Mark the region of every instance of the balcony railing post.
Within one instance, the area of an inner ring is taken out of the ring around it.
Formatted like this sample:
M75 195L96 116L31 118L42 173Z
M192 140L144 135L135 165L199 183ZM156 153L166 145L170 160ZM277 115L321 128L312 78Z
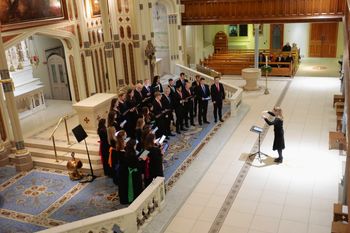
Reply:
M56 162L59 162L57 156L57 152L55 142L54 136L50 137L52 138L53 145L55 158Z

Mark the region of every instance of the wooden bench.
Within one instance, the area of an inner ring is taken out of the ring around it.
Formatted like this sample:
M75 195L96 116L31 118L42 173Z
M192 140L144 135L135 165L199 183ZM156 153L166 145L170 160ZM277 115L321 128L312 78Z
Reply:
M349 233L350 231L350 225L346 223L340 222L332 222L332 224L331 233Z
M348 222L348 206L337 203L336 202L333 206L333 213L334 211L333 220L335 222L344 222L342 221Z
M340 94L335 94L333 97L333 107L335 107L335 103L340 102L344 102L345 100L344 96Z
M329 150L333 149L342 150L346 151L347 150L346 145L346 139L343 133L339 132L331 132L333 131L329 132Z

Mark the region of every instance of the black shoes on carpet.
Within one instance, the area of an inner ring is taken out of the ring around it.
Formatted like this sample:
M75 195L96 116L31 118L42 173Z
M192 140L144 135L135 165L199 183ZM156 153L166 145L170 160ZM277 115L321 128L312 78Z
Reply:
M283 162L283 158L277 158L273 160L275 161L274 162L278 163L282 163Z

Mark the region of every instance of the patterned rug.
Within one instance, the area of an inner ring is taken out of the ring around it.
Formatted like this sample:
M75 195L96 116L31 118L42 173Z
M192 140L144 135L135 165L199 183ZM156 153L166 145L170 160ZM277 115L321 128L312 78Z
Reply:
M119 203L117 186L113 184L112 180L106 177L100 177L91 183L81 183L70 180L66 171L42 168L36 168L28 172L16 172L13 166L0 167L0 233L25 232L33 232L74 221L116 210L125 207ZM164 158L164 170L167 189L169 190L179 177L184 173L191 163L196 157L201 148L220 127L222 123L214 123L213 118L212 109L209 105L208 114L208 119L211 123L191 128L183 134L172 137L169 141L170 146ZM227 118L229 114L229 106L227 103L223 108L224 118Z

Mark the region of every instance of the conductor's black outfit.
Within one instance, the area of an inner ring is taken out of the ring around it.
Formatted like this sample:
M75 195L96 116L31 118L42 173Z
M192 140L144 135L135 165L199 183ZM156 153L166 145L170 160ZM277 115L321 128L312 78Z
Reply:
M219 115L219 120L222 121L222 111L223 101L225 98L225 93L223 85L221 83L217 84L216 85L215 83L211 85L211 97L213 102L214 108L214 119L216 123L217 121L217 115Z
M283 120L281 118L275 117L274 120L270 121L269 119L264 118L265 122L269 125L274 125L274 135L273 150L277 150L279 155L278 159L282 161L283 157L282 156L282 150L285 149L284 134L283 124ZM275 114L274 113L269 111L268 114L272 115L270 116L275 116Z
M196 94L198 101L199 108L198 117L198 122L201 126L203 120L204 123L209 123L207 120L208 101L210 101L206 99L210 97L210 93L209 86L205 84L204 84L202 85L197 86Z

